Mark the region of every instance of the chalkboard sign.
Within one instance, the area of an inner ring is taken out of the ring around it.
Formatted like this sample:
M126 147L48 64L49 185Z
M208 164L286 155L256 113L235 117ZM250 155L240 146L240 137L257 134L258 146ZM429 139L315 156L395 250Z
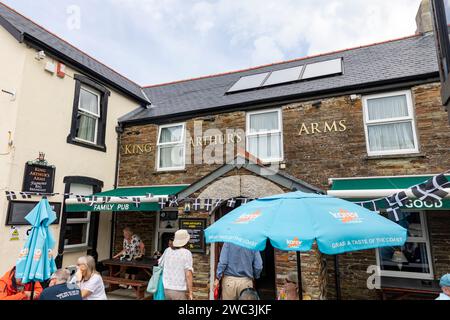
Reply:
M183 229L188 231L191 237L187 247L191 252L196 253L205 253L206 249L204 235L204 230L206 227L206 219L200 219L191 218L187 219L179 219L179 229Z
M44 166L35 164L31 164L27 163L25 166L25 169L23 185L23 190L21 190L25 192L48 193L53 193L54 187L55 171L55 167Z
M39 203L37 202L14 201L10 201L9 204L6 225L8 226L13 225L17 226L24 225L29 225L28 221L25 220L25 216L32 211L31 210ZM57 218L53 224L59 224L61 209L61 203L50 203L50 205L55 212L57 216Z

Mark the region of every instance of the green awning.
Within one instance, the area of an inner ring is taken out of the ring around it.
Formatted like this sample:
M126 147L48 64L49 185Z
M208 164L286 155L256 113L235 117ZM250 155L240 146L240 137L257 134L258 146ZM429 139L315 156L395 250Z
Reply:
M435 176L430 175L426 175L422 176L406 176L392 177L356 178L332 179L332 185L329 193L333 195L333 191L348 191L351 193L352 190L359 191L368 190L405 190L429 180ZM426 202L416 199L410 199L407 204L403 209L432 210L446 210L450 209L450 199L447 198L439 202L434 203L430 202ZM354 202L369 201L373 199L369 197L364 198L358 197L351 197L351 196L345 199Z
M189 185L174 185L172 186L159 186L135 187L119 188L95 194L91 196L104 197L143 197L149 194L151 194L156 197L161 196L175 195L187 188ZM120 204L114 203L96 204L90 205L86 203L66 204L66 212L109 211L123 212L136 211L160 211L160 204L155 202L147 203L140 203L138 208L135 203L129 202L131 203L122 203Z
M331 190L364 190L387 189L406 189L410 187L424 182L428 180L434 176L408 176L406 177L387 177L367 178L363 178L335 179L337 180L332 179L333 181Z

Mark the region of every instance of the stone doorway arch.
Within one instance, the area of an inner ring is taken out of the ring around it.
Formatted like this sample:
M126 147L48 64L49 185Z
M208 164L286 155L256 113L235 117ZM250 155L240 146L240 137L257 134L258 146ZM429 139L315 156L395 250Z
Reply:
M285 193L281 187L270 181L261 177L252 175L238 175L234 176L231 176L219 179L206 188L204 191L200 193L199 198L204 199L210 198L215 199L223 199L223 200L240 197L253 198L258 198Z

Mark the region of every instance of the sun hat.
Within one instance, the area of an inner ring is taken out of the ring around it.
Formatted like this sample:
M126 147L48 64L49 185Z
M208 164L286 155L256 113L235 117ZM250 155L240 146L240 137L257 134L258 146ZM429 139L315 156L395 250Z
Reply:
M175 234L173 244L174 247L183 247L189 242L190 238L190 236L187 230L178 230Z
M450 274L445 274L447 275L442 276L440 280L440 287L450 287Z

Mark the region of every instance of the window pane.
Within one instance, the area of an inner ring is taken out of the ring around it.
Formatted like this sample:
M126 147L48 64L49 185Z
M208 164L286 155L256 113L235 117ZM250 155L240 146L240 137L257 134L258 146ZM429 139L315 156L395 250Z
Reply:
M367 100L369 120L376 120L389 119L401 117L405 117L409 116L407 101L406 95L400 95L398 96L386 97Z
M182 138L182 133L183 126L181 125L179 126L169 127L161 129L160 143L181 142Z
M250 133L264 132L267 131L276 130L280 130L279 125L279 121L278 116L279 114L276 110L275 112L263 113L250 115Z
M95 142L96 136L96 130L97 120L95 117L86 115L87 114L79 113L78 116L77 121L78 121L77 125L76 136L77 138L92 142Z
M444 3L446 15L447 25L450 25L450 0L444 0Z
M405 122L401 123L386 124L378 125L374 125L368 126L369 145L370 151L379 151L402 150L408 150L415 149L413 129L412 126L412 122Z
M399 221L396 221L395 217L393 213L383 213L383 217L384 216L394 222L395 222L403 227L408 230L408 237L414 237L419 238L426 237L422 226L421 215L419 212L408 212L402 210L398 215Z
M256 88L260 87L268 75L270 73L261 73L263 74L259 74L248 76L243 77L238 80L232 87L228 92L232 92L237 91L249 89Z
M319 77L336 74L342 73L342 59L340 58L338 59L330 60L311 64L307 65L304 73L301 79L307 79Z
M392 271L412 272L417 273L430 273L429 261L428 258L426 244L424 243L407 242L403 247L388 247L379 249L380 261L381 270Z
M249 137L248 142L248 150L251 154L264 161L269 160L277 159L281 159L282 155L281 150L281 134L280 133L276 134L266 135L261 135Z
M72 212L74 213L69 213L67 214L67 218L68 220L73 219L87 219L88 217L88 213L86 212Z
M277 84L295 81L299 80L301 72L303 68L303 66L298 66L300 67L297 67L286 69L275 71L271 74L264 84L264 86L272 85Z
M91 112L97 115L99 115L100 114L99 109L98 96L82 88L81 87L80 94L80 103L79 107L83 109L84 110Z
M85 223L82 223L78 224L67 224L66 226L65 241L65 245L76 245L85 244L87 239L88 234L87 233L87 224Z
M183 167L184 165L183 152L184 154L184 146L179 145L177 146L163 146L159 148L160 156L160 160L159 167L162 168L166 168Z

